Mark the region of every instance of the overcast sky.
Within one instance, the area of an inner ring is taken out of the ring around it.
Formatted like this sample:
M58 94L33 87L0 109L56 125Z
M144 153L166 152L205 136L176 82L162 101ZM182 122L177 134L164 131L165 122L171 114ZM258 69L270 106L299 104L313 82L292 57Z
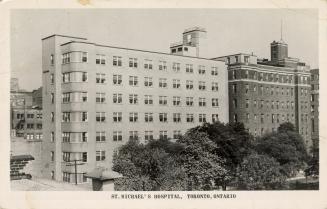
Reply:
M181 41L183 31L187 28L197 26L203 27L207 29L206 47L200 49L204 57L211 58L241 52L248 53L252 52L260 58L270 58L270 43L274 40L280 40L281 20L283 20L283 40L289 44L289 56L299 58L314 68L318 68L318 15L317 10L261 9L127 9L82 9L70 9L68 10L13 10L11 14L11 58L12 77L17 77L21 88L28 90L36 89L42 85L41 72L41 39L52 34L58 34L82 37L100 44L163 52L169 52L169 45L173 42Z

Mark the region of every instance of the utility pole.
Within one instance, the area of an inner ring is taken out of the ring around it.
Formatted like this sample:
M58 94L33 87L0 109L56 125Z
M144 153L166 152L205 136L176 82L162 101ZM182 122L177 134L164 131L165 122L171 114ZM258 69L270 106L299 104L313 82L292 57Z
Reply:
M75 181L75 185L77 185L77 173L78 175L77 171L77 167L78 165L82 165L86 163L82 163L77 164L78 161L82 161L83 162L83 160L75 160L77 159L70 161L66 161L69 163L73 162L73 164L69 164L65 166L74 166L74 171Z

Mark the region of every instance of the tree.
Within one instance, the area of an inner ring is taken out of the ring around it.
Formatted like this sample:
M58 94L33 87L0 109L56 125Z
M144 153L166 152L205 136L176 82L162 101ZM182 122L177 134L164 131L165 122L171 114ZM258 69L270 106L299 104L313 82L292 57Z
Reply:
M244 158L243 162L238 166L237 171L237 177L238 179L237 183L238 189L247 190L262 190L281 189L285 187L285 182L286 178L281 172L281 168L279 164L275 159L270 157L266 155L261 155L254 153Z
M216 180L216 184L222 185L225 190L227 185L231 181L235 181L236 167L242 162L244 157L248 156L253 150L253 144L252 146L253 137L244 127L243 123L230 123L224 124L220 122L216 122L212 124L207 123L200 127L199 127L198 131L208 134L209 139L214 142L216 147L214 154L225 160L225 168L229 171L230 177L225 179L222 181L218 179Z
M295 175L299 169L304 168L305 164L308 159L308 155L305 147L303 139L295 130L294 126L290 123L284 123L279 127L277 132L270 133L263 136L263 137L259 138L256 144L256 149L259 154L266 154L269 156L275 158L279 162L283 169L284 174L290 177Z
M226 162L224 159L216 155L218 146L214 142L210 140L209 135L201 130L202 127L196 127L191 129L180 139L176 142L181 143L185 146L179 157L179 161L181 165L185 171L187 180L187 190L211 190L215 189L219 185L215 185L215 182L220 182L228 180L230 178L230 174L229 174L225 164Z
M133 191L145 191L168 190L185 190L186 186L185 179L185 174L183 170L177 163L175 155L169 153L158 146L160 145L174 153L178 153L177 148L182 149L183 148L171 142L159 140L150 142L146 145L142 144L135 140L131 140L120 148L118 153L114 155L113 166L113 170L122 174L123 178L117 180L115 187L116 190Z

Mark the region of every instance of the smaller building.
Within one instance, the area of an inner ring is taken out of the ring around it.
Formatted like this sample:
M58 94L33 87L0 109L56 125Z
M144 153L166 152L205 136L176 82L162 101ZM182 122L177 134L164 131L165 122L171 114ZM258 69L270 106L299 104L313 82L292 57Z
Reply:
M21 108L15 107L17 108L12 108L11 113L12 111L12 135L15 136L19 137L23 137L28 140L42 140L43 137L42 132L42 110L38 108L29 107L25 107Z

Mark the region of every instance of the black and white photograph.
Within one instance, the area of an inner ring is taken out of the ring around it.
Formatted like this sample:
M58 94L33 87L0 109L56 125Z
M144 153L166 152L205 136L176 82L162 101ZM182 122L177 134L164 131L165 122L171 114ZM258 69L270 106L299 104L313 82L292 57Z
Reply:
M319 78L318 9L74 9L13 9L10 13L10 47L11 51L10 104L10 177L10 190L15 191L258 191L319 190Z

